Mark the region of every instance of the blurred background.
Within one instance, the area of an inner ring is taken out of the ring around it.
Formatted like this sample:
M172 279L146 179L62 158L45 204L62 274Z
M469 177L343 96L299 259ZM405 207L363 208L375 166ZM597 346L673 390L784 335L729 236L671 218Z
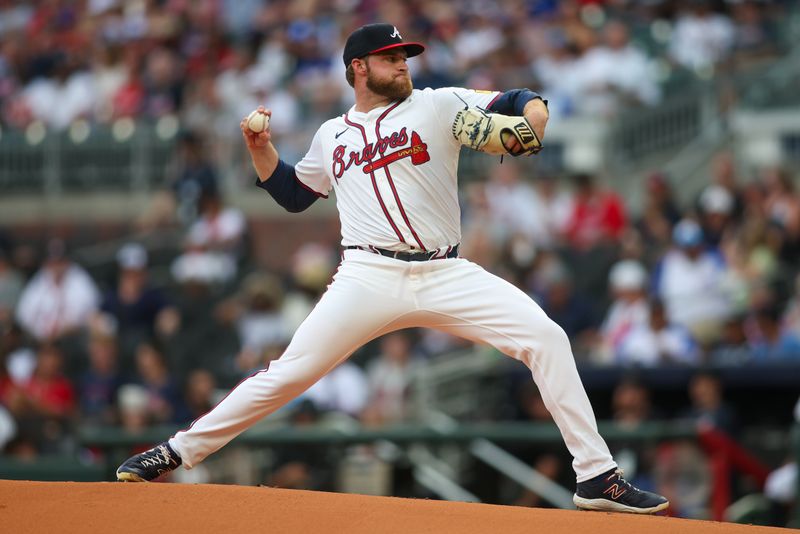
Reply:
M800 454L800 195L800 5L790 0L425 1L315 0L49 0L21 2L0 2L0 477L47 480L111 480L118 461L163 439L211 408L238 381L277 357L326 286L340 259L335 201L320 201L302 215L290 215L253 186L255 176L240 137L238 121L261 103L272 109L273 138L285 161L298 162L319 125L353 105L340 57L347 34L362 24L384 20L397 26L406 40L425 42L428 51L409 62L417 88L457 85L494 91L528 86L548 98L551 115L543 152L536 158L500 160L464 150L460 167L463 226L462 255L516 284L534 298L569 334L582 378L613 453L633 483L669 496L673 516L799 527L797 459ZM393 333L368 345L299 398L191 471L177 471L171 481L249 484L535 506L570 507L575 478L566 449L525 367L495 352L431 330Z

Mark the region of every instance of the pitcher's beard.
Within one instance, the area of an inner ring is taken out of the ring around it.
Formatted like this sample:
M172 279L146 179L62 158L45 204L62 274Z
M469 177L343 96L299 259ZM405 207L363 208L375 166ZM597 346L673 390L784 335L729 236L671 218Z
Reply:
M387 81L377 79L368 73L366 84L371 91L377 94L394 100L406 98L412 94L413 84L410 77L397 77Z

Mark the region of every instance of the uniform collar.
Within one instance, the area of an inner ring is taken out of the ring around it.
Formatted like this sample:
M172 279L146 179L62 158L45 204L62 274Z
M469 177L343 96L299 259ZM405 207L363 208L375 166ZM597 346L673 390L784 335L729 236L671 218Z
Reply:
M365 122L376 120L379 116L389 108L398 103L398 100L394 100L384 106L374 108L367 112L360 112L355 110L355 104L348 110L347 115L349 119ZM412 94L403 101L410 101L413 97L413 91Z

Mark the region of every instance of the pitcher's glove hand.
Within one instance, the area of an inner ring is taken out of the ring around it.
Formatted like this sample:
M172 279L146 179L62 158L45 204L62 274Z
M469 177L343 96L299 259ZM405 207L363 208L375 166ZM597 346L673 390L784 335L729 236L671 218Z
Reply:
M521 116L509 116L493 113L489 113L481 109L469 107L458 112L452 127L452 132L455 138L462 144L472 149L495 155L502 155L509 154L513 156L530 155L537 154L542 148L542 144L527 119ZM512 150L511 143L515 139L517 146L516 150Z

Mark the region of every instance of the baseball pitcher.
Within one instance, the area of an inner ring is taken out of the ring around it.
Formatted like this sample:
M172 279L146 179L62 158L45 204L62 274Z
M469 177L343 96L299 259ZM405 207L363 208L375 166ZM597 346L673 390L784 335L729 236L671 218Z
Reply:
M457 195L457 169L460 149L464 145L490 154L531 155L540 151L548 116L546 101L528 89L486 93L459 88L413 90L406 60L425 51L422 44L404 41L397 28L389 24L369 24L354 31L347 40L343 56L348 82L355 90L355 105L342 115L325 122L314 135L308 154L295 166L283 161L271 142L268 124L271 111L259 107L254 127L253 114L241 122L241 131L259 178L258 185L287 210L298 213L334 191L341 222L343 260L328 289L296 333L282 357L240 383L214 409L165 442L124 462L116 472L121 481L149 481L182 464L190 469L252 425L296 397L367 342L392 331L413 327L433 328L494 347L528 366L572 456L578 483L574 501L578 508L647 514L664 510L669 504L665 497L638 489L624 479L598 431L593 411L577 372L567 335L524 292L459 255L460 211Z

